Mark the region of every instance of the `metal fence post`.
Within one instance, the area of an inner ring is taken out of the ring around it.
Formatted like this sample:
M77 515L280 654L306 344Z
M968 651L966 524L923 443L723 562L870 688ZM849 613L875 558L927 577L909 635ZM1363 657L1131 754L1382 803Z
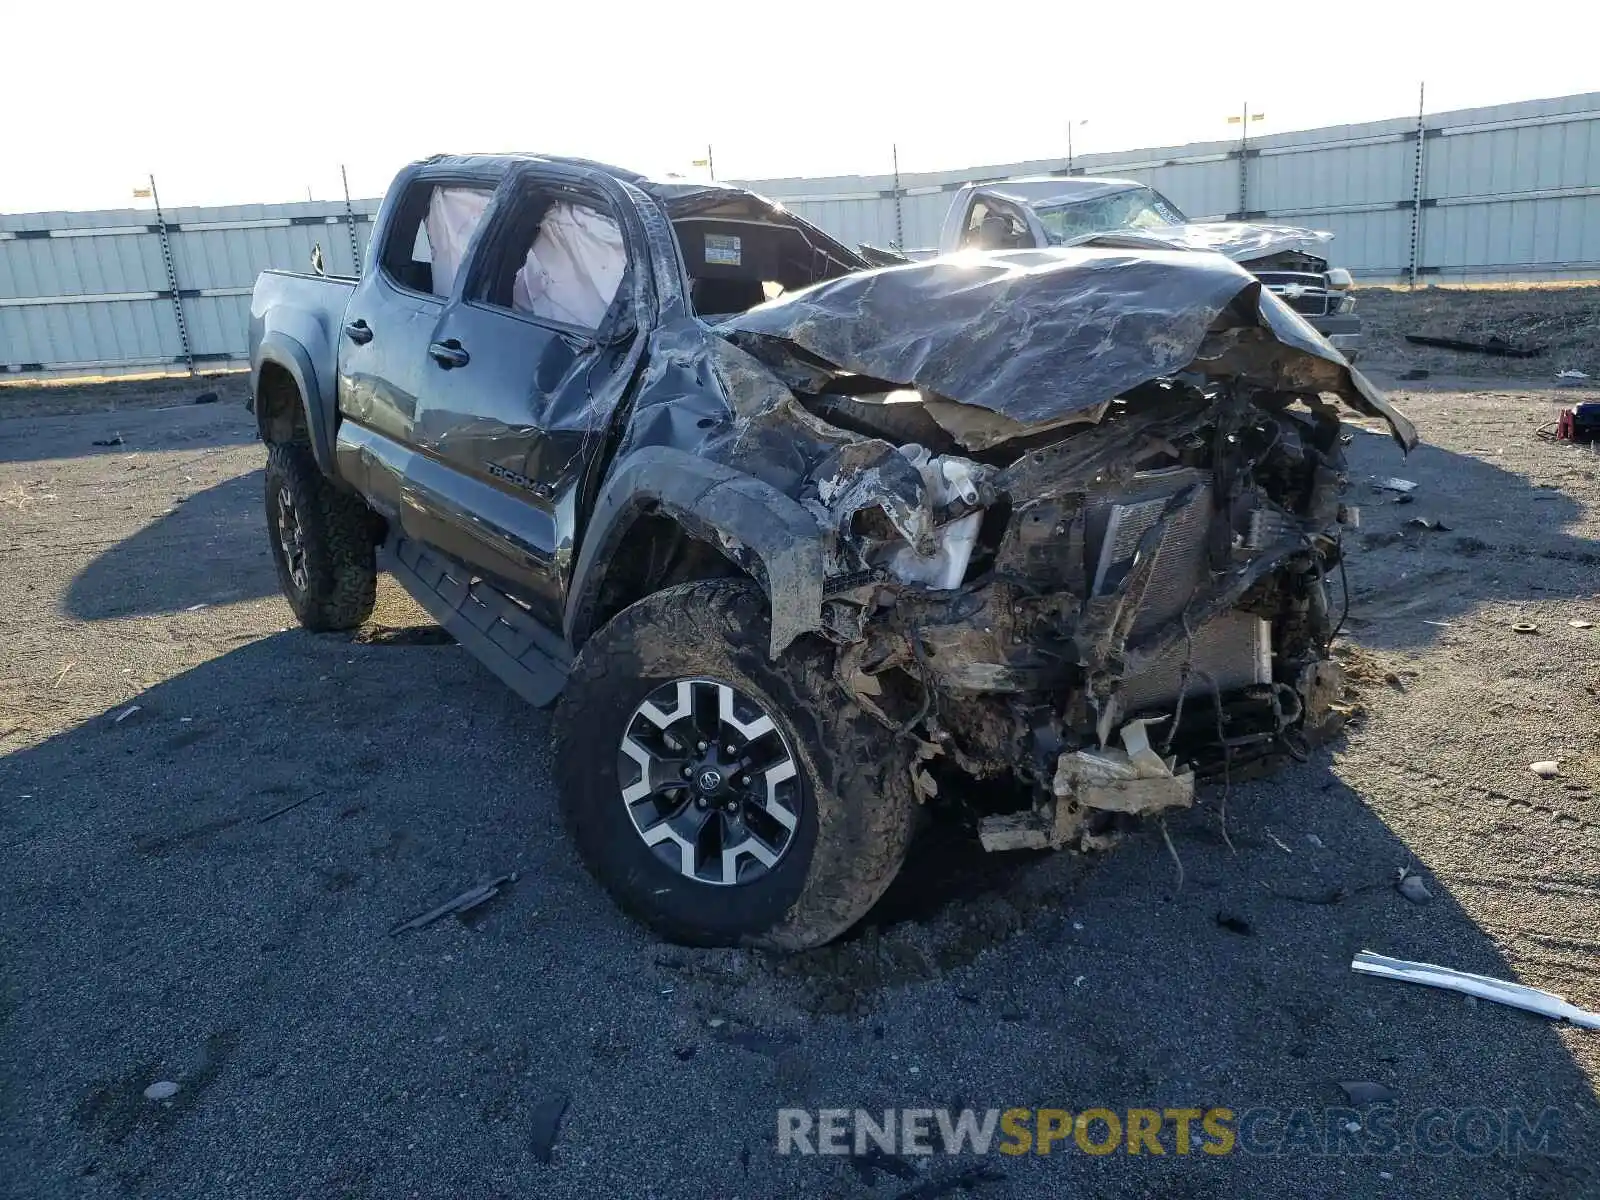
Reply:
M1249 113L1248 102L1243 107L1241 122L1239 181L1239 220L1243 221L1248 219L1249 206L1248 201L1248 141Z
M356 220L351 201L345 165L341 164L341 177L343 184L345 207L352 252L353 273L358 279L362 273L361 255L356 227Z
M151 195L154 205L160 243L183 357L188 371L192 376L194 368L194 359L185 321L168 231L153 175L149 177Z
M893 196L895 227L895 239L894 248L899 251L904 249L902 194L900 175L898 164L898 153L897 144L892 144L894 178L893 185Z
M1425 83L1419 83L1419 100L1415 133L1414 173L1408 274L1410 289L1416 287L1418 277L1422 205L1425 173L1425 158L1424 149L1425 135L1423 114L1425 91Z

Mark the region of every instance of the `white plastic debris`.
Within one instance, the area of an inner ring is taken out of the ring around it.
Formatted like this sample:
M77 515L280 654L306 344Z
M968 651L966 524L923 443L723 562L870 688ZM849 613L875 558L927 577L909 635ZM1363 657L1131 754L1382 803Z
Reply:
M1586 619L1573 619L1568 622L1569 626L1575 629L1584 630L1590 629L1594 627L1594 622Z
M138 705L130 705L116 716L113 720L113 724L119 724L140 711L142 706Z
M1555 380L1571 384L1580 384L1587 381L1591 378L1589 374L1580 370L1566 369L1556 373Z
M937 529L938 547L932 555L923 556L910 546L900 546L889 559L888 568L901 580L947 590L959 587L971 558L982 518L982 510L977 510ZM900 447L901 452L916 467L923 478L929 506L943 506L959 501L974 505L979 498L977 476L983 469L971 461L954 456L934 456L924 446L913 444Z
M169 1099L176 1095L180 1089L180 1085L172 1081L163 1080L151 1084L142 1092L145 1098L152 1101L161 1101Z
M1551 993L1524 985L1420 962L1396 959L1363 950L1352 960L1352 970L1361 973L1453 991L1536 1013L1555 1019L1563 1019L1583 1028L1600 1030L1600 1014L1579 1008Z
M1392 491L1403 494L1408 494L1414 491L1418 486L1415 482L1396 477L1382 478L1374 477L1374 486L1381 490Z
M1556 777L1560 771L1559 761L1551 760L1543 760L1530 764L1529 770L1542 778L1548 779Z

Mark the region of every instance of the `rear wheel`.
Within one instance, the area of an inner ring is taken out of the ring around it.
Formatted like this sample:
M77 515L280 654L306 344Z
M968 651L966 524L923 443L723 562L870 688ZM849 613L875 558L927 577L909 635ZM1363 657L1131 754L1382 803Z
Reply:
M359 497L340 491L321 473L309 448L300 444L282 443L269 446L265 499L269 539L281 588L302 626L315 631L343 630L359 626L373 611L376 591L376 569L372 513Z
M626 910L672 940L701 945L751 944L789 950L817 945L842 933L868 910L891 882L904 857L916 806L910 783L908 752L847 698L832 678L830 648L819 640L801 639L775 663L767 656L769 629L763 597L745 580L714 580L676 586L635 603L598 632L579 653L555 720L564 817L586 866Z

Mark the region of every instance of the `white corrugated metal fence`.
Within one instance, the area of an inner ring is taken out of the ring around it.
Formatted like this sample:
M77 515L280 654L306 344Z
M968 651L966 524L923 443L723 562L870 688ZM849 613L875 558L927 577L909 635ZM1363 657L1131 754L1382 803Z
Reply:
M1229 218L1307 225L1335 231L1334 260L1366 281L1446 282L1600 277L1600 92L1583 95L1224 142L1079 156L1073 173L1138 178L1165 193L1193 218ZM377 200L201 208L113 211L0 216L0 372L42 375L228 363L245 355L250 290L258 271L268 267L307 269L316 242L330 274L355 274L354 242L363 253ZM1066 171L1060 159L920 174L750 181L752 188L775 198L848 243L934 247L953 192L964 182Z

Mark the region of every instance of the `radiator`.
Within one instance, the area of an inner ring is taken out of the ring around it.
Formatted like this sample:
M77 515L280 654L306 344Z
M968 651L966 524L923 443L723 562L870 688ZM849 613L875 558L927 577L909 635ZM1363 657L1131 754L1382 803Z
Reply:
M1104 595L1122 585L1130 569L1141 537L1158 521L1171 498L1193 486L1192 496L1172 516L1130 635L1135 639L1179 619L1206 567L1206 536L1213 518L1211 476L1190 467L1140 473L1120 492L1090 500L1086 533L1091 561L1095 564L1093 594ZM1211 691L1201 671L1224 693L1271 680L1271 623L1249 614L1230 611L1193 631L1192 646L1183 640L1139 675L1124 682L1124 711L1171 705L1180 694L1183 663L1187 657L1191 663L1190 695Z

